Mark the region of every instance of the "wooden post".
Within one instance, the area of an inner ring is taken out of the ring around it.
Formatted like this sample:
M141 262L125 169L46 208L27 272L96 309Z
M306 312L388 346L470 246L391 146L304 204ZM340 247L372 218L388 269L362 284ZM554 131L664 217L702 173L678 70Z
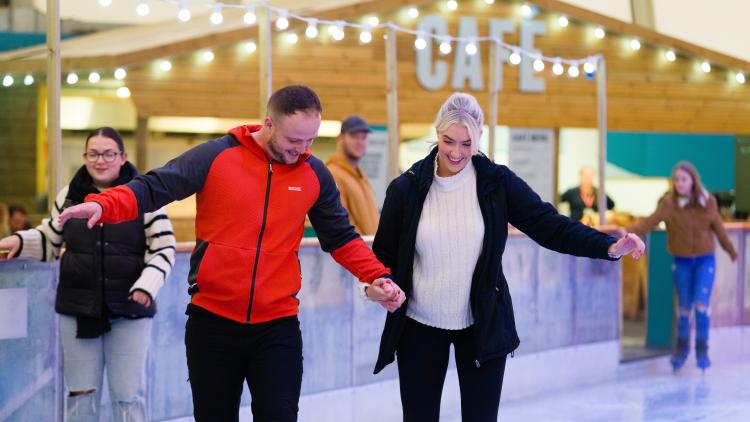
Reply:
M47 36L46 40L47 48L47 121L48 169L47 179L48 209L52 209L57 193L61 188L61 167L62 159L60 111L61 76L59 0L47 0Z
M146 173L149 169L147 145L148 133L148 117L138 115L135 135L136 141L136 160L135 165L141 173Z
M394 28L388 27L386 34L385 46L386 50L386 76L388 129L389 151L389 175L391 180L395 178L399 175L399 148L400 140L398 110L398 90L397 83L398 79L397 70L397 45L396 32Z
M606 64L604 58L600 57L597 63L596 83L597 91L597 115L599 135L599 177L598 204L600 225L606 225L606 220L607 202L606 185L607 143L607 103L606 80Z
M499 102L499 88L500 82L498 77L499 73L500 59L500 45L492 40L490 45L489 56L489 90L488 103L489 118L488 122L489 138L488 156L494 163L495 159L496 128L498 124Z
M269 9L261 5L258 9L258 36L259 80L259 113L258 117L262 121L265 116L267 103L272 91L272 45L271 47L272 36L270 14Z

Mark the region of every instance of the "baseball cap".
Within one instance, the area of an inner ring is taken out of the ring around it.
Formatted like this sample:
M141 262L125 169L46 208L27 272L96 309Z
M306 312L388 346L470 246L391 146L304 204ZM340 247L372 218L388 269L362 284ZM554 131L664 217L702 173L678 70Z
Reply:
M367 132L372 132L372 131L366 121L359 116L353 115L348 117L342 122L341 129L341 133Z

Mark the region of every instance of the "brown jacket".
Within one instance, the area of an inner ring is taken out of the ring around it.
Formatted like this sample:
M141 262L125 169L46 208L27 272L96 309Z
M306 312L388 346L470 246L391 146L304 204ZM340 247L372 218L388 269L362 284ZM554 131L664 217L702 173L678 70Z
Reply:
M372 188L367 178L359 168L354 169L339 151L330 158L326 164L333 176L340 193L342 203L349 215L350 222L361 235L374 235L377 230L379 219L379 214Z
M650 230L662 221L666 224L668 239L668 250L673 256L688 257L701 256L714 252L715 248L714 232L723 248L734 260L737 255L733 245L727 235L718 211L716 200L712 195L707 194L705 202L706 206L691 204L680 207L670 193L661 199L654 213L630 226L628 230L641 234Z

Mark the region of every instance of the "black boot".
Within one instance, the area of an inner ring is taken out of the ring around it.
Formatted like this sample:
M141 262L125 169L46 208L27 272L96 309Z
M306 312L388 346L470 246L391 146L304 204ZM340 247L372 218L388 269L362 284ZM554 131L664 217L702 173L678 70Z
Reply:
M695 351L696 349L696 361L697 367L703 370L710 367L711 363L708 354L708 349L707 340L696 340Z
M670 360L674 371L679 370L684 364L688 356L689 352L689 338L678 338L677 341L674 352Z

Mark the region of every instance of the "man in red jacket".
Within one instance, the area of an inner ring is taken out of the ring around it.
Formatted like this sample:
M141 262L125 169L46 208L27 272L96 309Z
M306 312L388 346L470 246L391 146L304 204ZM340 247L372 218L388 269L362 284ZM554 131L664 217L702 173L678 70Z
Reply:
M317 95L308 87L288 86L277 91L269 99L266 116L261 126L241 126L230 130L226 136L198 145L161 167L101 194L87 196L85 203L66 209L60 216L61 225L71 218L86 218L90 227L100 222L115 223L135 219L138 215L160 208L170 202L196 194L196 244L190 259L188 318L185 337L187 360L196 421L237 420L243 381L247 381L252 398L252 409L255 420L295 421L297 416L302 374L302 340L299 328L297 294L301 286L301 274L297 254L302 236L305 214L309 215L323 249L360 280L372 284L365 293L392 312L406 299L398 286L390 281L390 270L382 265L351 226L331 174L320 160L311 155L309 148L319 129L322 109Z

